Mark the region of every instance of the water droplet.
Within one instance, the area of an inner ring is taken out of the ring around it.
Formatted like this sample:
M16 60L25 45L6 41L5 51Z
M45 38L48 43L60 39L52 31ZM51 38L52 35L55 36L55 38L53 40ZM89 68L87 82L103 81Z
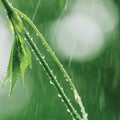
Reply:
M12 7L12 3L8 3L11 5Z
M59 93L58 96L59 97L61 98L61 95Z
M49 52L49 49L46 50Z
M51 72L52 73L53 73L52 69Z
M73 90L72 86L71 89L72 90Z
M70 109L67 108L67 112L70 112Z
M46 56L42 55L42 59L45 59L45 57Z
M75 120L75 118L72 119Z
M33 48L31 51L34 52Z
M32 36L30 39L33 40Z
M39 61L39 58L37 57L36 56L36 60Z
M50 80L50 84L53 85L55 84Z
M26 34L29 35L29 32L27 30Z
M36 36L39 36L38 32L37 34L36 32Z
M70 99L68 99L69 104L70 103Z
M66 79L67 82L70 80ZM64 75L64 77L65 77L65 76Z
M25 41L28 41L26 40L28 39L24 38Z
M86 119L88 115L86 112L83 116L83 120L87 120Z
M42 65L40 61L39 60L39 64Z

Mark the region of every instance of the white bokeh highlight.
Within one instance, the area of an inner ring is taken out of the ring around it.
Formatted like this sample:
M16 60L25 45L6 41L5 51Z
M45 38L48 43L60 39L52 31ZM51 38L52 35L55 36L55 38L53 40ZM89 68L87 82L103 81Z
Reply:
M77 15L72 16L74 15L65 18L61 21L59 22L56 35L57 43L59 50L63 54L67 57L71 57L70 58L74 57L74 59L82 59L87 57L91 57L91 55L96 54L101 48L103 44L103 33L99 25L92 19L88 16L82 15L75 14ZM64 29L63 27L64 25Z
M56 52L65 59L79 61L87 61L92 60L98 56L104 48L106 43L109 42L106 38L115 30L118 23L118 13L117 8L113 3L111 0L78 0L71 8L70 12L59 20L55 22L54 23L51 28L51 34L53 38L52 42L51 40L51 46L52 44L56 51Z
M13 37L14 36L10 33L9 28L6 23L7 22L5 22L1 19L0 20L0 86L5 75L5 71L6 72L9 59L10 51L12 43ZM1 18L2 18L1 16L0 19Z

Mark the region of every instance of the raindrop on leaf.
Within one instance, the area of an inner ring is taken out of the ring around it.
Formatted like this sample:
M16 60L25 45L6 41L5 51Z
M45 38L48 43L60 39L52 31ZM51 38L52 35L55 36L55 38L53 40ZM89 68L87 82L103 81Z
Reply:
M67 108L67 112L70 112L70 109Z
M50 80L50 84L53 85L55 84Z
M58 96L59 97L61 98L61 95L59 93Z

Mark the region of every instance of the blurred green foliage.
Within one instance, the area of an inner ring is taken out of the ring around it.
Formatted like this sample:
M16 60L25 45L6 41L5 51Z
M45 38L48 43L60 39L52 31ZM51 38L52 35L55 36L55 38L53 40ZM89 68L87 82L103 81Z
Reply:
M32 18L34 15L35 13L35 21L39 22L37 23L42 22L54 20L59 16L64 6L65 2L65 0L53 0L49 1L47 0L34 0L36 1L30 0L22 1L18 0L14 0L13 3L16 7L23 11L29 16ZM37 12L36 10L37 8Z
M89 115L89 120L120 120L120 39L119 41L120 35L120 31L114 35L117 37L111 38L115 40L105 49L101 55L94 60L89 62L81 62L83 63L75 62L71 62L71 66L68 66L68 61L63 60L58 56L64 65L66 69L69 73L78 89L81 96L82 100ZM56 120L69 120L71 119L69 115L66 111L64 106L60 100L57 96L57 92L54 89L49 83L49 80L46 75L41 66L37 62L33 57L33 63L32 68L28 72L26 76L25 80L32 82L31 94L32 96L28 104L27 102L25 106L18 114L7 117L0 116L0 120ZM49 27L52 21L55 21L60 15L63 9L65 4L65 0L40 0L40 3L38 7L39 0L12 0L13 5L25 13L32 19L34 15L34 21L47 40L50 42L49 33ZM50 57L47 61L51 64L52 68L57 73L60 79L61 77L57 72L56 67ZM37 43L44 54L44 51L38 41ZM115 1L119 8L119 0L115 0ZM35 10L38 5L37 11ZM34 33L30 32L34 35ZM67 91L67 86L66 89ZM68 92L69 95L69 91Z

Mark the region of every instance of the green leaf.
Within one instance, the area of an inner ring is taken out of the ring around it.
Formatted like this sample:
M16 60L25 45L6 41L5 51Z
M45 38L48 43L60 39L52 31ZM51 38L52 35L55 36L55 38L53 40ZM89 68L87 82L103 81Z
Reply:
M12 69L12 80L11 91L12 93L12 89L13 89L16 82L20 76L21 74L22 78L22 79L24 83L24 77L26 70L31 63L31 56L26 46L25 41L21 35L17 34L16 36L14 48L13 53Z
M25 32L24 26L22 21L20 17L16 14L15 13L12 17L13 20L15 25L15 30L16 28L17 33L24 34Z
M13 89L15 85L15 84L20 76L20 75L22 76L22 80L24 81L24 77L26 70L27 69L30 64L31 66L31 55L27 48L26 43L25 45L25 41L21 35L16 33L15 35L14 42L12 48L10 57L9 62L9 63L7 71L3 84L3 86L5 85L7 81L11 74L12 78L11 84L10 95L11 95Z
M9 28L11 33L14 33L14 28L12 23L9 19Z
M15 41L13 50L12 63L12 80L10 94L11 95L13 88L16 82L20 75L20 54L21 48L19 40L17 35L16 34L15 39L14 43Z
M19 35L19 39L21 43L21 49L22 49L20 57L21 64L20 65L21 73L23 82L24 84L24 76L25 72L29 65L31 65L31 55L26 46L24 39L20 36Z
M7 82L9 77L12 72L12 52L11 52L9 61L7 70L6 75L3 81L2 87L4 87L6 83Z

